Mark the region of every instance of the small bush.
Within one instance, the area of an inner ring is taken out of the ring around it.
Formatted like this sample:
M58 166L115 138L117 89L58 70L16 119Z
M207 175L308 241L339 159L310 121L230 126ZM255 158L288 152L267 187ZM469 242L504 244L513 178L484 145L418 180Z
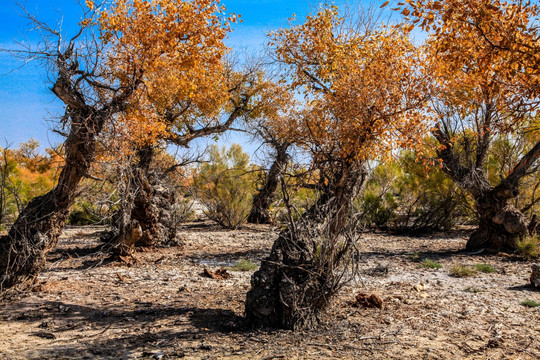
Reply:
M472 276L476 274L476 270L462 264L454 264L450 270L449 272L452 276L459 277L468 277Z
M447 231L457 224L467 223L474 219L475 214L472 199L450 178L439 167L431 167L427 169L425 165L417 161L418 155L409 151L404 151L399 154L396 159L379 164L371 173L362 193L355 202L355 210L362 215L361 224L365 227L375 227L416 234L440 230Z
M441 269L443 267L441 264L434 261L430 259L424 259L424 260L420 265L421 268L437 269Z
M254 189L254 174L253 169L249 164L249 155L243 152L241 146L234 143L229 150L215 146L209 146L209 162L202 165L194 178L194 193L197 198L206 208L205 215L211 220L228 229L236 229L245 223L251 208Z
M71 211L68 217L67 222L68 225L78 226L93 225L101 223L102 219L98 215L91 211L91 209L87 207L81 207L83 208Z
M540 303L533 300L528 299L526 300L521 302L520 305L532 308L536 307L540 307Z
M231 270L236 271L253 271L258 269L258 265L253 262L249 260L242 259L231 268Z
M529 237L525 237L517 241L516 245L516 249L519 254L523 257L529 260L537 258L539 256L540 252L538 241L538 236L531 236Z
M477 264L473 266L476 270L481 272L484 273L493 273L497 270L495 268L488 264L484 264L486 263L482 264Z

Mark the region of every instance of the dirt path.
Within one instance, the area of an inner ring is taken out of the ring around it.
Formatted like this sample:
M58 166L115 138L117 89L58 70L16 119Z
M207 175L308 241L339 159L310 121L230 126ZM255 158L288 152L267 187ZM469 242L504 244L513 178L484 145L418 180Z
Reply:
M259 262L269 250L276 232L270 228L262 226L227 232L207 224L193 224L184 230L185 248L158 249L135 254L139 262L132 266L117 262L105 262L98 250L100 227L67 228L56 251L50 254L50 268L40 276L40 286L28 296L10 299L0 303L0 355L2 359L281 359L540 359L540 307L530 308L520 305L525 299L540 302L540 293L528 286L530 264L508 256L467 255L459 251L465 244L464 235L413 238L368 233L362 239L361 278L344 289L327 314L325 322L318 330L298 333L286 331L249 331L243 324L243 303L252 272L229 271L233 276L227 280L214 280L202 275L205 267L215 270L222 266L229 266L243 259ZM472 277L462 278L452 276L448 273L455 263L470 265L488 263L497 270L493 273L479 273ZM350 306L356 295L363 292L379 294L385 304L383 309L362 308ZM442 269L420 268L425 257L442 264Z

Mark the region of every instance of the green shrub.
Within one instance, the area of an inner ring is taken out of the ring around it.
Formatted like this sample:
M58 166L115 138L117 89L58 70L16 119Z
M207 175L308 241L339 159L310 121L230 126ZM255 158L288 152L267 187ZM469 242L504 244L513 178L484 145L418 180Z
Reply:
M243 152L241 146L237 144L233 144L230 149L221 149L215 145L209 146L209 162L202 165L194 178L194 193L197 198L206 208L205 215L209 218L225 228L236 229L245 223L251 209L255 178L253 169L249 166L249 155Z
M488 264L477 264L472 266L479 271L485 273L493 273L497 270L495 268Z
M97 210L95 209L93 205L85 201L81 201L74 206L69 215L67 220L67 224L70 225L78 226L93 225L103 223L103 217L99 215Z
M242 259L231 268L234 271L253 271L258 269L258 266L253 261Z
M521 302L520 305L532 308L536 307L540 307L540 303L533 300L528 299Z
M402 171L396 162L388 162L378 166L373 170L367 183L361 195L355 203L355 212L362 214L361 225L368 227L377 227L381 228L390 226L392 221L396 218L398 205L393 194L398 190L395 185L396 180L402 175Z
M283 199L283 194L281 188L278 189L276 198L280 199L271 207L270 211L278 223L286 224L290 222L290 216L292 216L294 222L298 221L301 217L309 208L315 204L317 197L316 190L306 188L301 186L302 179L300 173L308 171L302 168L298 170L293 169L291 178L286 178L286 185L289 198L289 202L291 213L288 210ZM294 177L298 175L298 178Z
M420 265L421 268L437 269L441 269L443 267L441 264L430 259L424 259L424 260Z
M373 171L364 189L355 206L355 210L362 215L362 225L368 227L388 228L401 231L416 233L444 230L449 230L458 223L467 223L474 219L474 214L471 197L467 195L437 166L427 167L417 161L417 154L410 152L402 152L397 159L378 165Z
M531 236L529 237L525 237L517 241L516 245L516 249L520 256L530 260L538 257L540 253L539 245L537 236Z
M470 277L476 274L476 270L465 265L456 263L450 268L449 272L452 276L459 277Z

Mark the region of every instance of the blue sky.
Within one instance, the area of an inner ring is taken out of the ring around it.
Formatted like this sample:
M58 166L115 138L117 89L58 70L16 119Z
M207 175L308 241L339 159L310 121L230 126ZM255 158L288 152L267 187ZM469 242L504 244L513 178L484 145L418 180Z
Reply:
M0 53L0 146L5 146L6 141L14 146L33 137L46 147L59 143L63 140L51 131L49 121L62 112L62 105L52 94L49 89L52 84L48 81L46 71L34 62L17 70L22 63L4 53ZM227 43L235 51L257 52L261 50L266 40L265 34L269 31L288 25L288 19L294 14L301 18L310 12L318 2L289 0L222 0L228 11L242 15L243 22L235 25ZM37 14L40 20L53 24L63 17L63 28L68 34L72 33L81 17L81 6L74 0L26 0L26 7L32 14ZM2 0L0 6L0 48L14 48L17 41L35 40L34 34L28 32L29 25L27 20L20 16L21 12L11 0ZM242 142L242 138L237 135L228 137L227 142L235 141ZM346 0L335 0L338 6ZM371 0L377 4L379 0Z

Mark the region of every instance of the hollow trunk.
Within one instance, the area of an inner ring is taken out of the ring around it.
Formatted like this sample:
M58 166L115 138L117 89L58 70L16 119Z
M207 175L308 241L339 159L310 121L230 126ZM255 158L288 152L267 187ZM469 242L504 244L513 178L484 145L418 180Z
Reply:
M280 175L285 167L289 157L287 153L288 144L284 144L276 148L276 157L265 179L263 186L253 198L252 207L248 219L248 223L259 224L270 224L272 221L269 211L271 205L274 200L276 191L278 187Z
M470 251L475 251L483 249L491 252L508 251L513 251L516 247L516 241L521 237L527 235L528 230L525 216L517 209L511 205L507 204L507 196L503 197L497 196L497 188L484 196L476 200L476 205L479 217L479 227L471 236L467 242L466 249Z
M120 255L130 255L136 246L149 247L165 245L181 245L173 215L174 194L166 187L161 185L158 178L150 168L151 163L154 156L154 147L146 146L139 149L137 154L139 161L131 167L128 183L125 188L123 205L113 217L113 231L108 234L106 241L113 244L116 252Z
M254 327L276 327L290 329L315 326L320 315L340 286L345 269L344 264L351 259L350 252L352 245L351 239L344 236L349 224L349 213L352 201L364 182L365 174L363 167L351 166L336 174L332 180L333 186L326 187L315 205L304 214L297 224L291 222L287 228L281 232L273 246L269 257L263 260L259 269L252 277L250 290L247 295L245 306L247 320Z
M0 289L8 288L35 278L45 265L46 253L54 247L63 228L71 205L76 195L78 185L89 169L95 155L96 137L101 131L104 121L103 116L87 111L74 111L70 114L71 120L71 129L65 143L65 164L59 176L58 184L48 193L33 199L20 214L7 235L0 238Z

